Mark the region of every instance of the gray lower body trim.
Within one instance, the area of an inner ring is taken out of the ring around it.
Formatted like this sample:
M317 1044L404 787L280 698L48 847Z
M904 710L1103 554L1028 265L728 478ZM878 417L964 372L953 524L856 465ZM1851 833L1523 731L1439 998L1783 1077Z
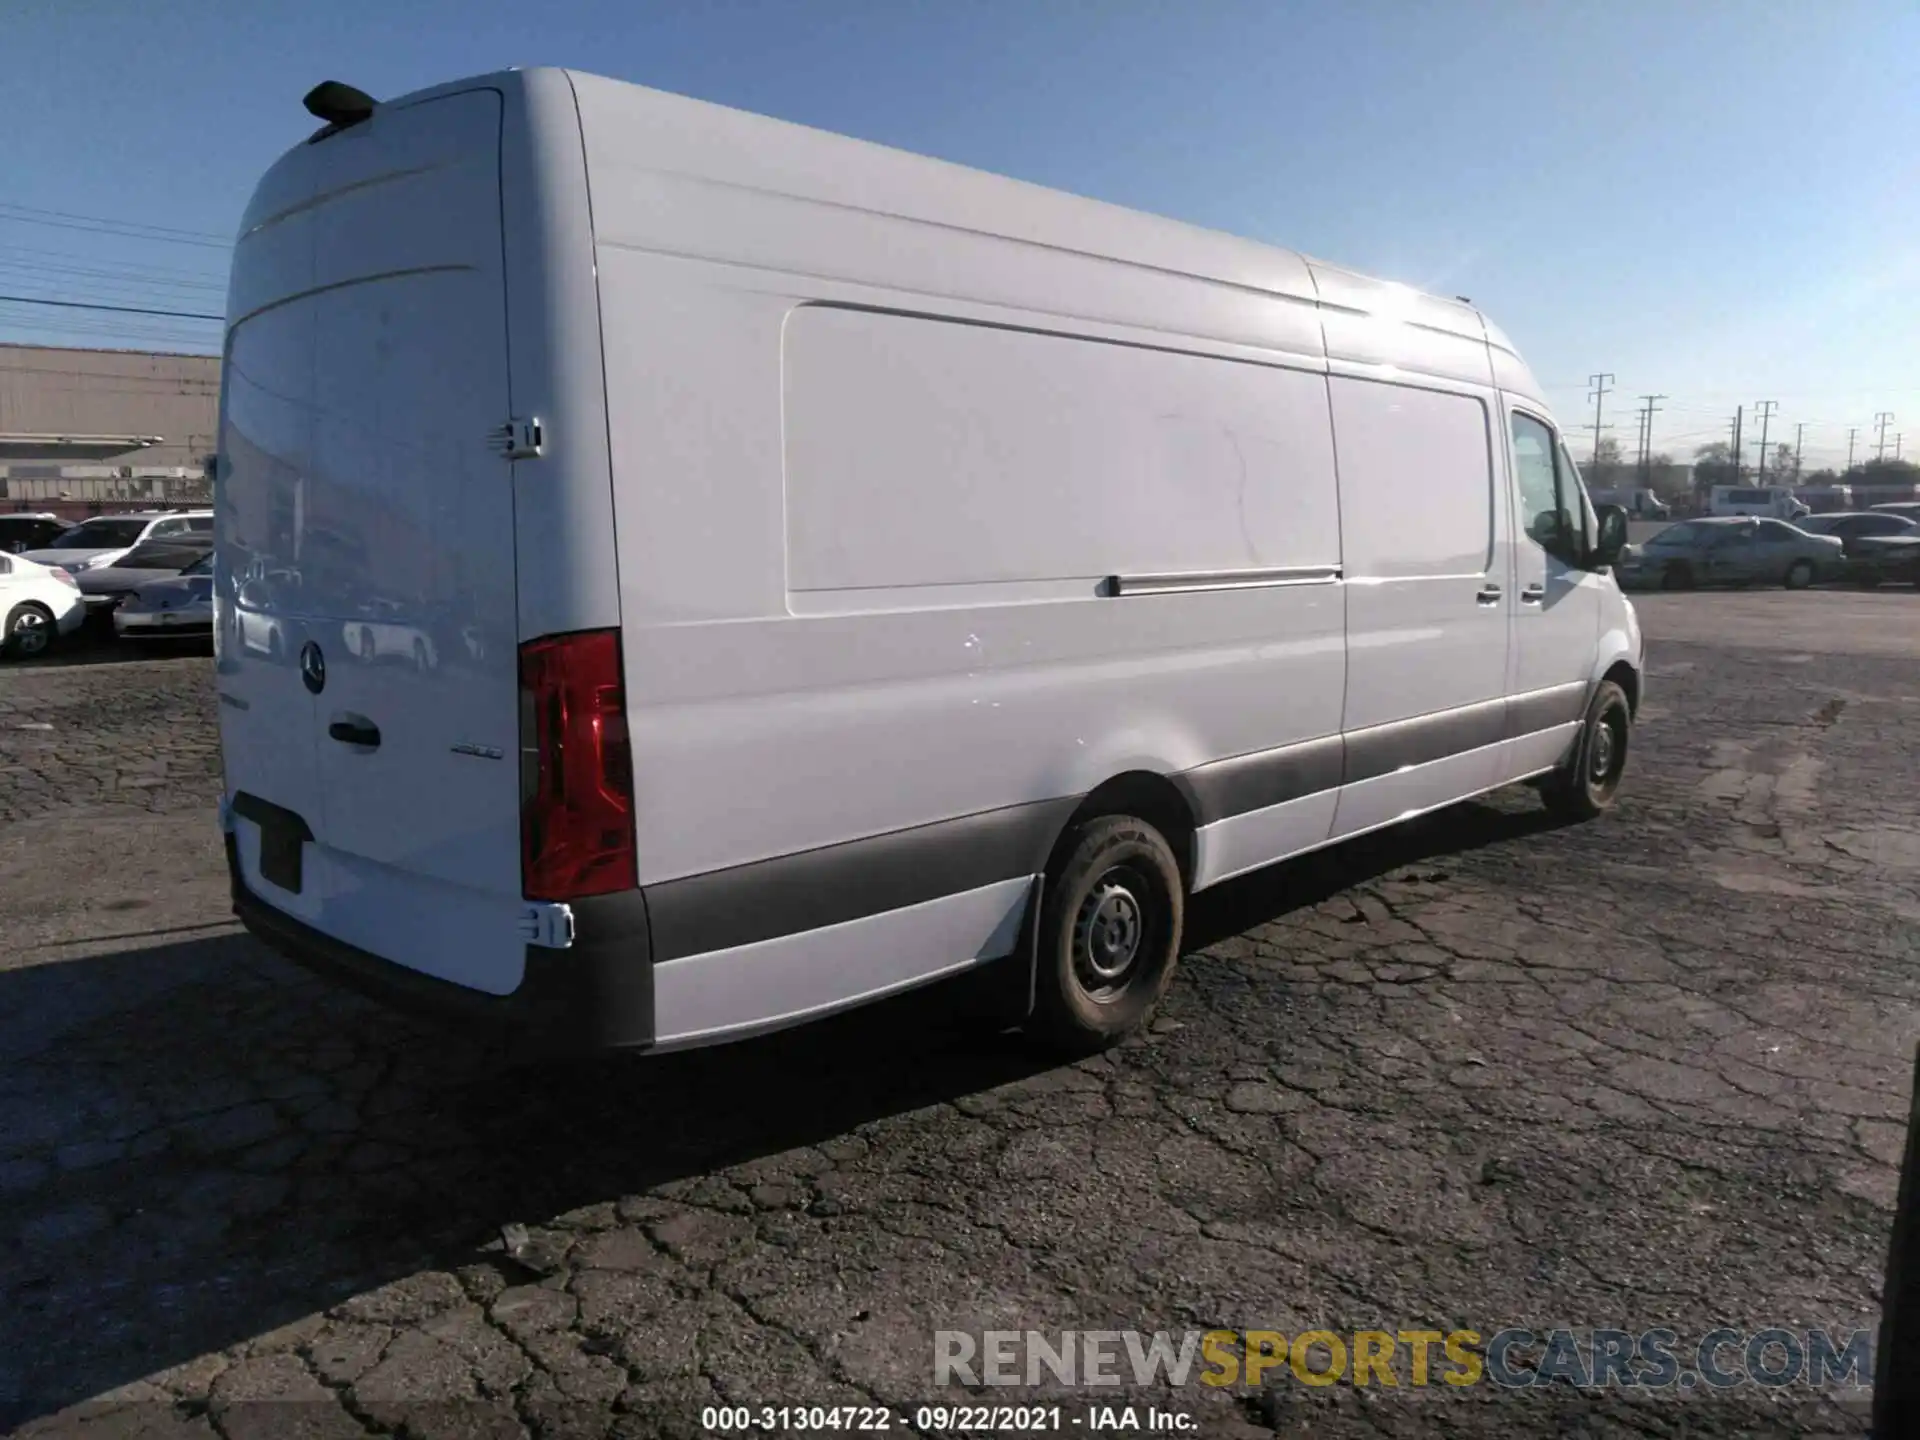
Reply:
M1205 764L1185 772L1189 792L1196 802L1196 822L1203 825L1338 787L1342 782L1346 741L1341 735L1331 736Z
M646 886L654 961L662 963L851 921L1043 871L1052 847L1082 797L1070 796L1007 807ZM1586 685L1572 684L1215 761L1170 777L1194 807L1196 825L1204 826L1576 720L1585 712Z
M1079 802L1077 796L1007 807L661 883L646 889L656 963L716 951L862 918L1042 871L1056 837Z
M1591 687L1585 682L1574 682L1512 697L1507 701L1505 738L1511 739L1584 719Z
M1500 742L1507 738L1505 697L1415 718L1347 732L1343 784L1352 784Z

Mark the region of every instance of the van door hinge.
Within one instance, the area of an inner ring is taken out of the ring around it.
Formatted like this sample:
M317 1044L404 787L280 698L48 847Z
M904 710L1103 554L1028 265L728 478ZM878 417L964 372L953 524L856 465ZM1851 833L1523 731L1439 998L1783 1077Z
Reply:
M521 460L540 457L543 452L544 437L542 421L537 417L514 417L496 429L490 437L490 445L507 460Z
M521 935L528 943L550 949L566 949L572 945L574 938L574 925L573 914L569 906L563 903L542 903L528 904L522 912L520 926Z

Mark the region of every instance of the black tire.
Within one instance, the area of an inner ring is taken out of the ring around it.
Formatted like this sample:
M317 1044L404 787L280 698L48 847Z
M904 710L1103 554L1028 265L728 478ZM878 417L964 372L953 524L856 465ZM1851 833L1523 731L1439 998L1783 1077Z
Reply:
M1695 577L1691 565L1684 562L1668 565L1662 576L1662 588L1668 590L1691 590L1695 588Z
M1079 1054L1101 1050L1143 1027L1172 982L1183 934L1185 890L1179 867L1166 839L1151 824L1132 816L1108 815L1085 821L1073 833L1060 863L1049 873L1044 891L1036 960L1035 1003L1027 1030L1051 1048Z
M1790 564L1785 574L1783 582L1785 587L1790 590L1804 589L1811 583L1813 576L1813 564L1805 559L1797 559Z
M0 633L0 652L12 659L34 658L46 653L51 647L57 632L52 614L37 603L23 602L12 609L7 615L4 628Z
M1548 810L1561 818L1577 821L1593 819L1613 808L1628 754L1632 724L1631 710L1625 692L1616 682L1604 681L1595 690L1569 761L1541 786L1541 796Z

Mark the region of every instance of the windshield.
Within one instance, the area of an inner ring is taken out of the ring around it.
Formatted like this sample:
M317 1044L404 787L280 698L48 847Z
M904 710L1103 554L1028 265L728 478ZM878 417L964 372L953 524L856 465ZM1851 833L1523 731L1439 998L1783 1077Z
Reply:
M137 546L117 562L117 569L147 569L180 571L211 553L206 547L185 542L177 537L148 542Z
M58 549L109 549L132 545L137 542L149 522L141 519L100 518L84 522L55 540L49 548Z

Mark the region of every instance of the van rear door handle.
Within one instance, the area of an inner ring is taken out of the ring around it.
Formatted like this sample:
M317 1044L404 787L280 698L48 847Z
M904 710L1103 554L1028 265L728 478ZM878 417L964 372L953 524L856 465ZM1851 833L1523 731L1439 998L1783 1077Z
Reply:
M1500 585L1493 583L1486 583L1479 591L1477 595L1477 603L1483 606L1489 606L1497 604L1503 592Z
M344 744L371 749L379 747L381 736L378 727L371 722L358 717L350 719L333 721L329 726L328 733L331 739Z
M1531 584L1522 589L1520 597L1522 603L1537 604L1543 602L1545 591L1544 584Z

